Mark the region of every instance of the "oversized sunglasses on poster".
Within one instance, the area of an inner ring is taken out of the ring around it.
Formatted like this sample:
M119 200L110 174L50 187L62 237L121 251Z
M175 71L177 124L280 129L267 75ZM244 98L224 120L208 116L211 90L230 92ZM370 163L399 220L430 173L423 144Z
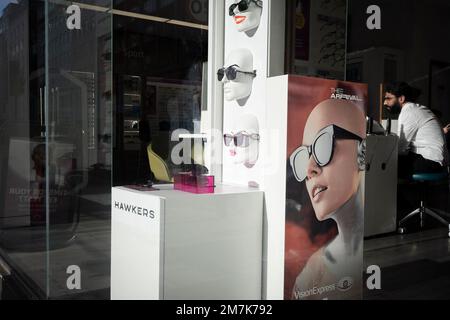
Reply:
M226 146L230 146L232 142L233 142L236 147L239 147L244 148L249 147L250 143L250 139L252 139L257 141L261 140L259 134L251 134L244 132L240 132L234 135L230 134L224 134L224 143Z
M224 67L220 68L217 72L218 80L221 81L225 78L223 77L226 76L228 80L234 80L237 78L237 74L240 73L250 75L253 77L256 77L256 69L252 72L243 71L238 69L240 67L239 66L235 64L230 66L226 68Z
M290 162L295 178L300 182L305 181L307 174L307 169L310 158L313 156L315 161L319 167L325 167L330 163L333 157L335 145L335 140L341 139L342 140L355 140L359 142L363 142L363 139L355 134L335 125L331 125L320 130L313 142L311 146L302 146L295 150L290 157Z
M237 7L240 13L248 10L249 6L250 3L254 2L257 6L262 7L262 1L260 0L241 0L240 2L230 5L229 10L229 16L234 16L235 14L235 8Z

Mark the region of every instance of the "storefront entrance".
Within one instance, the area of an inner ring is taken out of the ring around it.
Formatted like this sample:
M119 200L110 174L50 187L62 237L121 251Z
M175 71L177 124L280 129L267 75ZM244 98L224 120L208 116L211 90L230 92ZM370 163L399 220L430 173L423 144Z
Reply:
M0 2L0 258L10 271L4 277L2 297L38 298L87 298L108 299L110 283L111 186L145 182L155 177L150 168L147 147L152 142L155 153L170 149L171 135L175 128L184 128L192 133L199 132L203 75L206 69L208 1L187 1L181 8L178 1L129 1L93 0L76 2L56 1L13 0Z

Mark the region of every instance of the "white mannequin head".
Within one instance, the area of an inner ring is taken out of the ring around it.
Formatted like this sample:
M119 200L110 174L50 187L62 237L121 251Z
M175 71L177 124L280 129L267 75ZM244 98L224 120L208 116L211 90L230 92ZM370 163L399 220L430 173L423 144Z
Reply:
M226 146L226 151L229 156L234 164L244 164L248 168L253 167L256 163L258 159L259 153L259 127L257 118L254 115L246 114L241 117L237 121L234 128L230 134L235 135L241 133L248 136L244 139L248 139L248 146L244 147L236 146L234 142L231 142L227 148Z
M254 75L248 73L254 72L253 65L253 56L251 52L247 49L236 49L229 54L226 59L224 68L227 68L231 66L236 66L236 69L247 73L238 72L235 80L231 80L226 76L223 77L222 82L224 82L224 92L225 100L229 101L238 100L246 98L251 94Z
M233 9L234 15L232 16L234 24L239 32L246 32L254 29L259 26L262 12L262 0L245 0L248 4L248 9L244 11L240 12L238 6L235 6L234 11ZM243 0L233 0L231 4L237 4Z

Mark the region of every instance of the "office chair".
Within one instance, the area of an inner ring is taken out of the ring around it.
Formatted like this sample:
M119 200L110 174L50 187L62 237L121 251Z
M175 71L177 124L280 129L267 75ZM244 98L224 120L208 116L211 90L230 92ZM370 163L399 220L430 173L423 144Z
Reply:
M423 228L424 226L424 219L425 215L430 216L444 225L448 227L448 235L450 238L450 222L443 218L442 216L448 216L448 214L436 209L427 208L426 204L427 196L429 188L433 185L448 184L449 175L447 171L442 173L425 173L427 174L419 173L412 175L412 181L419 183L421 188L421 192L420 207L410 213L398 223L398 233L403 234L406 232L406 228L402 226L405 222L418 215L419 215L420 219L420 227Z
M147 148L150 169L153 173L156 180L163 182L173 183L173 178L171 174L168 166L164 160L157 154L156 154L152 148L152 144L150 143Z

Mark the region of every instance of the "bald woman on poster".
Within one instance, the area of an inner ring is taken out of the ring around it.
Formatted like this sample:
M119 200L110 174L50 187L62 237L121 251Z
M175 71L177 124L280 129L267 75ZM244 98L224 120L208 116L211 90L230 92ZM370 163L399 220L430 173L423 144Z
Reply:
M317 105L310 115L305 126L303 138L303 145L293 152L290 158L290 162L296 178L299 182L305 181L307 190L316 216L320 222L331 218L337 223L338 235L327 244L312 255L304 268L297 277L293 291L293 299L357 299L361 297L362 283L363 208L363 186L361 182L365 165L364 157L365 153L366 120L364 112L361 108L346 100L326 100Z

